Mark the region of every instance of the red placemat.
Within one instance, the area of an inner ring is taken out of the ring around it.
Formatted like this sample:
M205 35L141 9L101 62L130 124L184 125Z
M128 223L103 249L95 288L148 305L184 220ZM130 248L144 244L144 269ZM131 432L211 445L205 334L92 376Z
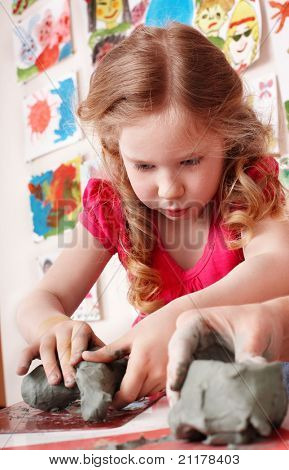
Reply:
M31 407L23 402L15 404L0 411L0 434L30 433L54 431L89 430L103 428L114 428L122 426L141 413L163 396L163 393L159 393L145 398L131 404L122 410L117 410L109 409L107 417L105 421L100 423L94 422L85 422L82 418L80 412L80 400L78 400L64 410L53 412L44 412Z

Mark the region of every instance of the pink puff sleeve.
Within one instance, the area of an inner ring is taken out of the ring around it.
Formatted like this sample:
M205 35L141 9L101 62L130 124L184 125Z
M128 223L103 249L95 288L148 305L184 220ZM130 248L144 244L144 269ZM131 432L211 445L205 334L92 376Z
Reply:
M111 183L105 180L96 178L91 178L86 187L83 196L83 209L79 216L79 220L88 231L101 242L101 243L111 254L115 254L118 250L118 244L120 228L120 201Z

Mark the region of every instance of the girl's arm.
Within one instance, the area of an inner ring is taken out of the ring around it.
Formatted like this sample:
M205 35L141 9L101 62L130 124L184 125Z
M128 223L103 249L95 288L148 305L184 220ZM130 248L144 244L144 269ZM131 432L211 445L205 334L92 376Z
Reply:
M233 315L241 309L241 304L250 304L289 294L289 222L280 222L268 219L256 224L254 236L245 249L245 261L240 264L221 280L203 290L177 298L145 318L121 338L95 352L84 352L82 356L84 360L89 360L95 362L109 362L121 356L130 355L127 370L114 401L115 406L120 406L136 399L164 388L166 380L166 370L168 358L168 344L175 330L178 318L184 311L193 311L201 314L207 309L199 310L205 307L213 307L231 305L239 305L238 309L233 307L229 309ZM249 323L245 322L246 328Z
M235 305L265 301L277 297L289 295L289 221L277 221L271 218L268 218L256 224L253 237L244 250L245 260L237 266L223 278L212 285L194 293L186 295L174 300L172 303L177 307L179 312L193 308L198 308L227 305Z
M112 255L104 248L98 240L94 237L79 223L74 231L73 242L74 246L65 248L61 254L36 287L20 303L17 310L17 323L22 334L30 346L23 351L17 372L22 375L27 372L33 359L40 356L48 377L56 374L58 378L55 382L59 382L61 378L60 371L57 364L57 352L59 357L62 371L67 377L73 374L73 369L69 362L72 355L78 353L78 361L81 357L81 351L87 348L90 340L102 344L96 337L88 325L84 322L74 321L69 318L77 308L96 281Z

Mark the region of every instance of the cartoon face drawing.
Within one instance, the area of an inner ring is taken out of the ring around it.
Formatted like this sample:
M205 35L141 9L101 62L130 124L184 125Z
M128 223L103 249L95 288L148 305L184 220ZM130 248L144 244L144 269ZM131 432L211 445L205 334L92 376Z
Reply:
M207 36L212 35L217 35L221 27L227 18L227 14L220 4L215 4L200 11L197 15L196 22L200 30Z
M106 25L106 29L111 29L115 27L119 24L120 20L123 10L123 0L101 0L97 2L97 8L96 15L98 20L103 21Z
M229 51L232 61L237 65L244 63L249 64L251 61L252 50L253 50L255 43L252 33L252 30L248 24L244 23L236 26L235 30L232 36L230 36Z

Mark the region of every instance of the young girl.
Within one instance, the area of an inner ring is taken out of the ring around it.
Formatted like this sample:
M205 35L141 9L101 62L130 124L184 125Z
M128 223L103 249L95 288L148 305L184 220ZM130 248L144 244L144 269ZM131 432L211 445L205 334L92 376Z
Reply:
M128 367L115 401L116 407L165 388L169 341L175 330L177 317L187 309L263 301L288 294L289 256L288 223L285 217L283 192L279 182L277 163L266 154L270 128L261 124L244 99L241 79L231 67L220 50L193 28L173 22L166 28L140 27L104 57L91 79L88 97L80 106L79 115L83 122L91 123L101 142L108 179L91 179L83 195L83 209L77 229L77 245L63 252L35 289L20 304L17 317L20 328L29 345L21 356L18 373L26 374L34 357L41 357L50 384L60 383L63 375L66 386L74 386L74 367L81 359L108 362L118 357L129 355ZM116 252L127 271L130 284L128 299L139 313L136 323L123 337L95 352L85 351L95 344L104 346L87 324L69 318L95 282L111 257Z

